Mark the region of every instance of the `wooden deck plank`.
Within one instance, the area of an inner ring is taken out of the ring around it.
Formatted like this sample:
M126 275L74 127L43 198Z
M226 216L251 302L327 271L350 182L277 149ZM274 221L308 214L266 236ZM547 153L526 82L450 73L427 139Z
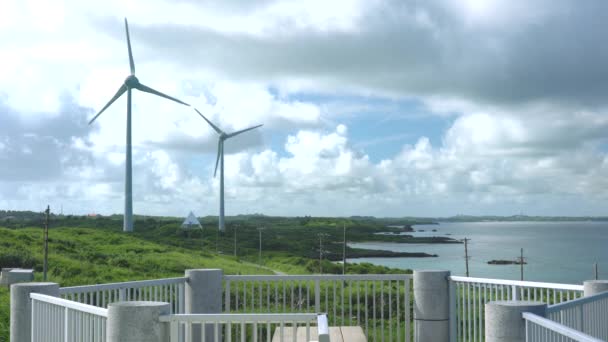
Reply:
M368 342L361 327L357 326L344 326L342 327L329 327L330 341L333 342ZM273 335L272 342L293 342L293 330L291 326L286 326L284 329L284 333L283 340L281 341L280 334L280 328L276 327ZM296 342L310 342L306 340L306 327L298 327L296 333ZM310 341L318 341L318 332L316 327L310 327Z
M343 326L342 328L341 326L342 337L344 341L353 342L367 342L367 340L363 331L361 327L359 326Z
M339 327L329 327L329 331L330 341L333 342L344 342L344 340L342 337L341 328Z
M276 327L273 335L272 342L293 342L293 330L291 326L287 327L288 326L284 327L284 332L283 341L281 341L280 336L280 328ZM296 341L298 342L302 341L308 342L306 339L306 327L298 327L296 333ZM310 340L318 340L318 332L316 326L310 326Z

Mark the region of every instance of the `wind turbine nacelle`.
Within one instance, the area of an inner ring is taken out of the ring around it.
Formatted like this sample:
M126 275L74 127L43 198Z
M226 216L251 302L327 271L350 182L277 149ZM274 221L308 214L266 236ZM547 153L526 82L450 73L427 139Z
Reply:
M132 88L136 88L140 83L137 77L133 75L130 75L125 79L124 83L127 87Z

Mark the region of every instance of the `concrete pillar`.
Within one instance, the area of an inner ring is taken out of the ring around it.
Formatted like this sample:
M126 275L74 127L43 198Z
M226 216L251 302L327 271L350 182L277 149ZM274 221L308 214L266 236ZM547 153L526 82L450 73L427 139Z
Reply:
M541 317L545 317L547 304L541 302L527 301L493 301L485 304L485 342L525 342L525 321L521 315L525 312L529 312L537 315Z
M12 269L6 272L3 271L0 283L5 284L9 287L13 284L27 282L33 282L34 278L34 271L31 269Z
M50 283L21 283L11 285L10 290L10 342L31 342L31 312L32 308L30 296L31 293L38 293L51 296L59 296L59 285L56 283Z
M185 288L185 312L194 314L203 313L222 313L223 273L222 269L192 269L185 271L185 275L188 279ZM193 341L197 341L201 340L201 326L193 324L192 333ZM205 337L207 341L213 341L214 335L213 325L208 325L205 330Z
M10 285L18 283L29 282L33 282L34 278L34 271L31 269L7 268L2 268L2 272L0 274L0 284L10 288Z
M602 292L608 291L608 280L587 280L589 281L584 281L584 296L586 297L598 294Z
M425 342L429 341L438 342L445 342L449 341L449 281L450 271L432 270L415 270L413 277L414 301L414 318L415 328L414 333L416 342Z
M161 302L134 301L130 302L116 302L108 305L108 316L106 328L107 336L107 342L162 342L169 341L170 337L170 332L169 323L163 323L158 320L160 316L170 314L170 303Z

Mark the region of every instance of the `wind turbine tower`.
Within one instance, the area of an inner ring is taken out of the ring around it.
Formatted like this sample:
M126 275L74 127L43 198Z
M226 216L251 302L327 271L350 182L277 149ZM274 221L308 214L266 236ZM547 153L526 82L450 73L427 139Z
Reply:
M219 218L218 225L219 231L223 232L225 231L224 214L224 141L228 139L236 136L240 134L254 129L263 126L262 124L251 127L227 134L215 125L210 121L199 111L195 107L195 110L216 132L219 136L218 141L218 148L216 161L214 173L215 178L219 164L220 166L220 201Z
M132 187L132 162L131 153L132 149L131 142L131 117L132 89L136 89L145 92L165 98L184 105L189 106L188 104L144 85L138 79L135 75L135 68L130 41L127 19L125 17L125 26L128 50L130 69L130 74L125 80L116 93L104 107L90 120L89 125L93 123L106 109L127 91L127 112L126 135L126 152L125 175L125 203L123 231L128 232L133 232Z

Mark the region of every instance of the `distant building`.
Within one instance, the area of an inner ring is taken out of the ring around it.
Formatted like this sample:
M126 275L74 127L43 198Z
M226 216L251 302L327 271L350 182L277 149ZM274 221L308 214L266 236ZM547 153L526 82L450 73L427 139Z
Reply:
M202 226L192 211L191 211L184 221L181 226L184 230L185 229L202 228Z

